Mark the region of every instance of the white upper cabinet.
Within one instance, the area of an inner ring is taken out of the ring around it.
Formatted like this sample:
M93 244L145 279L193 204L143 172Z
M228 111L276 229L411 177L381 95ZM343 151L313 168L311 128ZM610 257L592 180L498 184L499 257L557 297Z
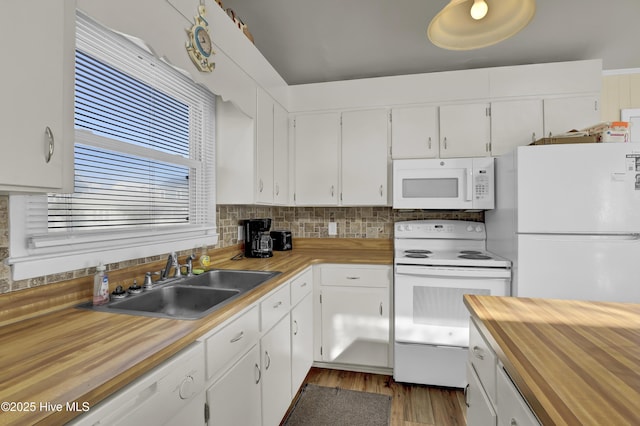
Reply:
M544 99L544 136L561 134L574 129L579 130L590 126L600 122L598 103L600 97L591 95L593 96L582 96Z
M440 157L444 158L461 157L477 157L489 155L491 137L490 132L490 105L486 103L477 103L473 104L463 104L440 106Z
M221 204L253 204L255 200L256 165L254 164L255 148L255 120L246 114L230 101L223 102L221 98L217 96L216 101L216 203Z
M19 0L3 0L0 16L0 50L5 60L0 81L0 127L2 131L0 142L3 153L0 157L0 192L73 192L73 151L74 133L73 128L74 86L75 20L75 1L36 0L30 3Z
M344 112L342 116L341 163L341 195L340 200L342 205L388 205L389 133L389 120L388 109L376 109L368 110Z
M287 204L289 179L288 163L289 159L288 138L288 112L265 91L258 86L256 97L256 118L249 117L232 102L223 102L218 96L217 103L216 147L217 153L216 174L217 196L217 204Z
M391 131L392 149L392 159L409 158L433 158L437 157L439 153L438 110L437 106L419 106L417 107L405 107L392 109Z
M257 94L256 147L256 202L261 203L273 203L274 185L274 100L262 89L258 87Z
M340 113L321 113L317 114L301 115L296 117L294 129L295 135L295 185L294 200L296 205L337 205L339 189L338 182L339 169L338 164L340 133Z
M289 204L289 134L288 136L289 127L288 112L279 104L274 102L274 118L273 125L274 129L273 152L273 204L284 205Z
M491 103L491 155L498 156L508 152L517 146L526 145L542 137L543 137L543 101L539 99L529 99L527 100L521 100L499 101Z

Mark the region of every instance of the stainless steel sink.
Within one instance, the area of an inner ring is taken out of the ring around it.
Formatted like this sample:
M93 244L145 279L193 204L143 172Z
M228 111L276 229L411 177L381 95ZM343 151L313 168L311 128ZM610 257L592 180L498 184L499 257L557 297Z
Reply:
M272 278L280 274L280 272L268 271L234 270L222 270L212 270L196 276L185 279L181 284L191 286L215 288L226 289L236 289L244 292L252 289Z
M131 313L147 314L151 316L157 316L184 319L197 319L222 306L235 296L240 294L240 290L189 287L177 286L168 286L155 289L137 296L126 299L114 301L106 305L107 310Z
M280 272L233 270L213 270L195 276L176 279L163 283L156 283L156 288L137 295L131 295L124 299L113 300L104 305L94 306L90 302L77 306L81 308L99 311L144 316L192 320L200 318L218 309L243 294L253 289L281 273Z

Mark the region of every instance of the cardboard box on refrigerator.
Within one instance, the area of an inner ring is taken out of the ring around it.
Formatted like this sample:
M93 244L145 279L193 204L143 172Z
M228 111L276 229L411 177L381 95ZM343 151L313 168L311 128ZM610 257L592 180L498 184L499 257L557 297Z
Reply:
M597 143L599 139L595 136L570 136L566 137L552 137L542 138L530 144L531 145L536 145L559 144L566 144L589 143Z

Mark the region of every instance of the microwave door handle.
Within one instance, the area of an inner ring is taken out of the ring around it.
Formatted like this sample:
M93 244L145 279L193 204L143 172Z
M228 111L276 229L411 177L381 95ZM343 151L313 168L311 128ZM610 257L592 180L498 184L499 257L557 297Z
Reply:
M466 201L472 201L473 199L473 172L472 168L467 168L466 171L466 193L465 195Z

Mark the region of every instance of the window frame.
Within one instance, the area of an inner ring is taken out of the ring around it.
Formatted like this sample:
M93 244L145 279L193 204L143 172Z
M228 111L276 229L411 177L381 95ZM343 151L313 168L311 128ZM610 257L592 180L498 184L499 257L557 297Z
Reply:
M199 219L200 224L170 225L133 231L122 230L45 233L40 222L36 225L41 228L34 230L29 213L44 207L44 226L46 231L46 215L47 195L10 195L9 202L10 237L10 257L7 262L12 268L13 280L19 280L92 267L101 263L106 264L162 255L169 252L193 249L217 244L218 238L216 222L215 182L215 95L208 91L211 96L210 103L211 121L207 122L203 114L203 160L199 161L181 157L179 161L205 175L198 184L204 187L197 190L206 197L190 202L190 211L197 205L200 213L205 212ZM124 153L162 160L176 160L169 154L148 155L149 149L95 135L91 132L76 128L73 142L110 149L115 145ZM81 25L95 25L110 43L135 45L141 61L153 61L153 66L174 68L155 56L152 51L143 49L141 43L127 39L124 35L115 33L103 28L79 11L76 18ZM94 40L83 44L99 51L102 47ZM186 77L184 72L178 71L187 84L198 85ZM81 40L76 47L89 54L93 53L83 49Z

